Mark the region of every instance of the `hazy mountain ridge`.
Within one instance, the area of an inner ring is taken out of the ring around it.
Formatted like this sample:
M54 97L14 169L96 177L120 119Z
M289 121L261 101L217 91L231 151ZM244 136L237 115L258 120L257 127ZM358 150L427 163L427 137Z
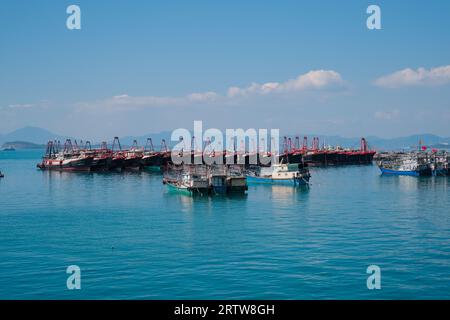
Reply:
M369 144L370 148L378 150L386 150L401 149L416 148L421 140L424 145L440 148L450 148L450 137L442 137L432 134L417 134L403 137L389 138L382 138L374 136L370 136L366 137ZM5 134L0 134L0 144L17 142L38 144L39 145L45 144L50 140L59 140L63 143L67 138L76 139L72 137L60 135L38 127L25 127ZM319 137L320 145L338 145L344 147L359 148L360 142L360 137L351 138L338 136L332 136L316 134L296 134L296 135L287 135L292 138L294 144L296 136L300 137L301 144L304 136L308 136L308 144L311 145L312 137ZM151 138L156 149L160 149L161 140L165 139L168 146L176 144L170 141L171 132L165 130L164 132L154 133L138 136L125 136L120 138L120 141L123 146L132 146L133 140L137 140L139 146L145 146L147 138ZM97 144L101 142L93 140L92 144Z
M57 140L64 141L68 137L56 134L49 131L41 128L28 126L28 127L21 128L5 134L0 134L0 143L15 142L13 141L27 142L35 144L46 144L50 140Z

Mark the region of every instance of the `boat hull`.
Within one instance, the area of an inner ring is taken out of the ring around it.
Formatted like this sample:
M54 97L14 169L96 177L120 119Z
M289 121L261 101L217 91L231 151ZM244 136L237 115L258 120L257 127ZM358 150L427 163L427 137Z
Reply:
M94 171L104 171L109 170L110 167L112 162L112 158L94 158L91 164L91 170Z
M141 162L141 158L136 157L134 158L130 158L124 159L123 164L123 169L132 170L140 170L142 167Z
M208 194L210 190L209 189L201 188L191 188L183 185L179 185L172 182L165 182L170 192L176 192L181 194L190 195L203 195Z
M93 159L91 158L85 158L83 159L77 159L68 161L64 160L58 161L60 160L55 160L45 161L40 164L38 164L38 168L45 170L68 171L91 171L91 166Z
M271 184L282 185L297 186L308 185L309 183L309 179L303 178L302 177L286 179L275 179L267 177L247 176L247 182L250 183L256 183Z
M422 176L430 175L425 172L417 171L398 170L397 170L380 167L382 174L391 175L396 175L413 176L417 176L415 177Z
M142 167L160 167L162 164L162 156L155 154L156 155L147 156L143 156L145 157L141 158L141 163Z

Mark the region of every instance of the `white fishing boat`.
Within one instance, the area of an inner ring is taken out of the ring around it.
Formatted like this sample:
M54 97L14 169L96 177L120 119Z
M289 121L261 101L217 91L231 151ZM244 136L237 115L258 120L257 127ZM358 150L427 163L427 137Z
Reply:
M259 183L280 184L296 186L307 185L309 184L310 174L308 168L300 164L289 164L282 163L278 164L273 164L269 167L258 167L248 172L247 179L248 183Z

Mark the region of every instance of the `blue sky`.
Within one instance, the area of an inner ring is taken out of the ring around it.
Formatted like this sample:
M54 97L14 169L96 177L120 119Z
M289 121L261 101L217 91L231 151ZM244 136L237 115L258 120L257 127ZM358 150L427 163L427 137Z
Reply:
M450 2L445 1L138 1L4 1L0 10L0 134L28 125L44 127L58 133L79 136L83 134L92 138L105 138L115 135L138 135L183 127L192 128L192 120L203 120L205 127L282 128L283 132L333 134L347 136L375 135L389 137L426 132L450 137ZM382 30L367 30L366 25L368 4L379 4L382 15ZM67 30L66 25L66 7L75 3L81 7L81 30Z

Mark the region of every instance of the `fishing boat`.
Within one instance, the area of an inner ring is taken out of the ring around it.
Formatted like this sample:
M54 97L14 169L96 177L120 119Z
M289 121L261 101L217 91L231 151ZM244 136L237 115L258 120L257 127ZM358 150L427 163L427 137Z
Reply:
M105 171L109 170L112 161L113 155L112 151L107 148L107 143L105 142L102 143L100 149L92 149L90 142L86 141L83 151L86 155L93 158L90 166L91 171Z
M125 157L123 163L123 168L126 169L135 170L139 170L142 168L141 164L141 160L143 156L142 151L134 150L130 150L126 152L125 153Z
M430 166L432 173L432 175L437 176L444 176L448 175L449 154L445 151L438 151L436 150L431 154L430 159Z
M293 164L281 163L279 164L273 164L268 167L263 167L259 166L248 171L247 178L248 183L257 183L280 184L296 186L309 185L310 175L308 168L302 164Z
M51 170L74 171L90 171L93 157L83 152L79 154L66 154L62 153L57 155L53 157L44 157L43 161L36 166L43 170Z
M410 154L402 154L397 157L392 157L387 160L381 160L377 163L382 173L382 174L393 175L422 176L432 176L432 168L431 163L427 155L423 154L418 154L412 153Z
M153 145L152 139L148 137L146 145L143 152L141 160L141 166L145 168L150 167L160 167L162 163L162 158L160 155L160 153L155 151Z
M206 166L200 165L172 165L167 168L163 179L163 183L167 185L169 190L191 195L206 195L210 193L210 186L206 170Z
M93 152L93 160L91 165L91 169L94 171L105 171L110 170L113 160L113 155L111 151L109 150L100 150L96 152Z
M228 168L228 172L226 180L227 193L229 194L244 193L248 190L247 179L246 175L244 173L243 166L239 165L229 165Z
M42 162L37 165L38 168L42 170L74 171L90 171L92 162L94 157L91 153L80 150L78 150L72 146L70 139L67 139L63 151L59 151L57 146L51 141L48 144L46 153L43 158Z
M208 176L209 184L211 188L211 192L215 194L226 194L227 192L227 169L226 165L211 165L208 171Z
M144 150L142 148L137 147L137 142L138 141L134 140L133 145L130 149L124 152L125 156L123 164L123 168L125 169L136 170L140 170L142 167L141 160L143 157Z

